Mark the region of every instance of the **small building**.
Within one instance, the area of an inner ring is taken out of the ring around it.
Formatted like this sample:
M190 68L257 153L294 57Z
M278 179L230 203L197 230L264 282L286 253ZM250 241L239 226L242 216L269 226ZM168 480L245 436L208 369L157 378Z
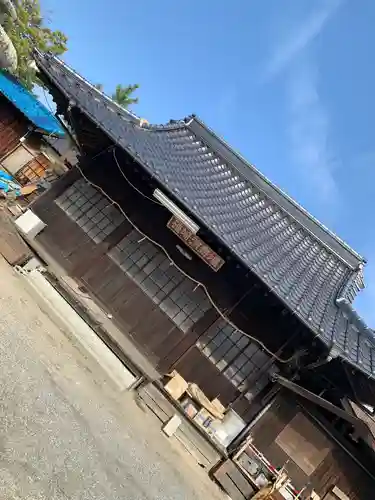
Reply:
M52 139L69 142L65 130L53 114L39 102L37 98L20 84L14 77L5 71L0 71L0 168L8 172L22 185L37 181L45 176L46 170L50 168L55 169L59 172L66 170L51 142Z
M51 91L59 113L68 122L80 149L79 163L32 204L32 210L47 226L36 238L46 251L97 300L160 373L160 377L176 374L189 385L181 405L194 412L194 401L216 413L223 413L226 427L211 427L211 438L221 442L250 488L254 488L242 460L250 447L267 460L271 468L285 467L296 489L304 491L299 498L369 499L375 484L375 464L368 424L347 408L350 401L371 416L365 405L374 406L375 334L356 313L351 303L364 285L363 275L364 259L266 178L195 116L154 127L121 108L56 57L35 53L41 77Z
M54 115L49 111L27 90L12 76L5 71L0 71L0 209L0 254L11 264L19 264L29 257L30 251L22 240L12 224L10 211L3 209L8 207L12 212L20 210L19 203L25 205L38 194L37 190L38 184L43 178L43 184L48 184L66 171L68 166L48 141L57 140L69 142L64 129Z

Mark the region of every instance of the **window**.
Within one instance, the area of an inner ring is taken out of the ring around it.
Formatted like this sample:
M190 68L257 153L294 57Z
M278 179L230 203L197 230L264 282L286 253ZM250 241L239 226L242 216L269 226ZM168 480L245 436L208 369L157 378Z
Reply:
M34 155L26 149L22 145L19 147L5 158L2 162L2 166L10 173L14 175L25 165L34 159Z
M134 230L109 252L109 255L125 272L182 331L186 332L201 318L211 305L204 291L183 275L169 260L162 251Z
M120 211L103 195L83 179L80 179L71 186L59 197L55 201L58 206L74 221L78 224L87 235L97 243L101 242L119 226L124 221L124 217Z
M197 346L201 351L231 382L236 387L245 392L247 399L251 400L259 391L265 387L269 380L268 375L271 366L267 366L270 360L269 356L255 343L248 337L237 330L223 320L219 320L211 329L208 335L198 341Z

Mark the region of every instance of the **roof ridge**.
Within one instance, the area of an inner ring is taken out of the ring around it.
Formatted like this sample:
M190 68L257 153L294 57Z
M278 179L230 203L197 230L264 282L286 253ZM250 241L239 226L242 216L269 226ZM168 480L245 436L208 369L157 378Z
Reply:
M134 113L124 108L113 100L113 99L104 92L97 88L90 82L76 71L72 67L66 63L60 58L49 53L43 53L37 49L34 49L34 57L44 59L46 56L54 60L59 64L65 68L79 80L83 82L94 91L99 94L102 98L111 104L118 108L119 112L123 114L128 115L134 120L141 121L140 117Z
M186 119L181 119L183 120L170 120L168 123L164 124L153 124L147 123L140 125L142 124L134 124L137 126L142 129L156 132L160 132L168 130L175 130L182 129L186 130L187 122L186 124Z

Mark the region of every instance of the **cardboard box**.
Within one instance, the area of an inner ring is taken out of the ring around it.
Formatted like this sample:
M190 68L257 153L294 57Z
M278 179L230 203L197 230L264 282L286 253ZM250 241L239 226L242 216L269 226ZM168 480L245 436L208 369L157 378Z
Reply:
M184 380L182 376L179 375L177 371L173 371L171 374L171 378L170 379L164 387L167 392L176 400L177 400L186 392L188 385L188 383Z

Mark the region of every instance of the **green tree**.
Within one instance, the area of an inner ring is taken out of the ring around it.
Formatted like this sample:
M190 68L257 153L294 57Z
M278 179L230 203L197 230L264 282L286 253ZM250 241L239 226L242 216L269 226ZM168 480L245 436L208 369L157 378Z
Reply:
M118 104L124 108L128 108L130 105L138 103L138 97L132 97L132 94L139 88L138 84L123 86L119 84L116 88L115 92L111 96L114 101Z
M35 83L39 83L36 76L36 69L32 62L32 52L34 48L38 49L43 52L50 52L58 56L63 54L67 49L67 38L64 33L58 30L52 30L46 24L41 12L40 0L17 0L15 3L17 14L17 20L6 18L4 25L5 29L9 37L15 46L18 56L18 66L14 73L25 86L31 90Z
M138 103L138 97L132 97L132 94L139 88L138 84L123 86L119 84L116 88L115 92L111 96L112 100L124 108L128 108L130 105ZM104 91L103 85L99 83L94 85L95 88L102 92Z

